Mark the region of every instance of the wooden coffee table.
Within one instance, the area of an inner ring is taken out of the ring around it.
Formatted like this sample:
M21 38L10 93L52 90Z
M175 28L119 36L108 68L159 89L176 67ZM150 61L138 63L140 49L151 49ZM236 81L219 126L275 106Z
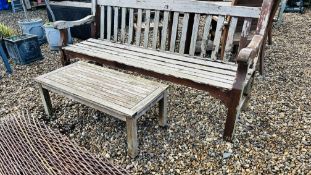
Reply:
M154 105L159 102L159 122L161 126L166 125L167 115L167 85L137 77L116 71L80 61L65 67L56 70L38 77L35 79L39 84L39 88L45 111L48 116L52 116L52 107L49 92L50 91L57 93L72 99L90 107L94 108L122 120L127 122L127 132L128 152L131 157L135 157L138 153L137 130L137 119L141 116Z

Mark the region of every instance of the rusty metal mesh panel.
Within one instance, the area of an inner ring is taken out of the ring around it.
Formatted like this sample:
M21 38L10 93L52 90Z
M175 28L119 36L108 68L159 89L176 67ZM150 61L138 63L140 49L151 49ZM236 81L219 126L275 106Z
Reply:
M114 175L129 174L123 169L113 165L106 159L96 157L85 149L78 146L66 137L62 135L57 131L53 130L37 120L36 117L26 114L20 114L3 117L0 121L0 174L3 175L27 174L36 175L43 175L47 174L56 175L77 175L81 174L85 175L87 174Z

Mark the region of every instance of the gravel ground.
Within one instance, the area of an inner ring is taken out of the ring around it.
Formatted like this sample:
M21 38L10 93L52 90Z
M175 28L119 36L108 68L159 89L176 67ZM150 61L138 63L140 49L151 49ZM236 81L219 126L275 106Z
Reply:
M266 79L257 76L253 89L249 109L241 114L241 118L237 124L236 137L232 145L221 140L226 112L226 108L216 99L212 98L205 92L166 82L170 86L169 105L169 128L160 128L156 120L157 112L155 107L139 120L138 126L139 148L139 156L133 160L128 157L126 151L126 142L125 123L65 98L52 94L53 104L56 110L56 114L54 118L46 123L57 129L99 156L105 156L113 162L126 168L134 174L258 174L310 174L311 170L311 67L311 11L309 10L304 14L286 14L284 24L273 32L274 42L272 46L268 46L266 53ZM6 76L2 62L0 62L0 72L3 78L0 82L0 116L4 117L8 114L23 110L27 110L43 118L44 114L40 98L33 78L61 67L59 53L49 51L46 44L41 47L45 59L27 66L13 65L14 73L11 77ZM17 21L22 18L22 13L13 14L9 12L0 12L0 21L17 29ZM46 20L46 14L44 10L30 11L29 17L40 17Z

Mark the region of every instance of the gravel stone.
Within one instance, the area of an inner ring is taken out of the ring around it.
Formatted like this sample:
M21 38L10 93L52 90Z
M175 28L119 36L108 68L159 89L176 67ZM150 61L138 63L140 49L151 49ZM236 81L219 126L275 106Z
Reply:
M266 72L265 78L256 75L249 107L246 111L241 113L240 119L237 123L235 138L233 144L229 145L222 140L225 118L227 109L220 101L210 96L205 92L163 81L160 82L170 85L169 94L169 109L168 128L159 127L156 117L158 113L155 106L138 121L139 155L133 160L126 153L126 127L125 123L107 115L56 94L51 94L52 102L56 113L50 121L46 119L36 84L33 79L39 75L46 73L61 67L59 53L49 51L47 44L41 46L42 52L45 59L25 66L15 65L12 61L14 73L11 77L6 75L2 61L0 61L0 75L4 78L0 79L0 117L23 110L27 110L45 120L48 125L58 129L72 140L99 156L106 157L116 164L120 165L135 174L251 174L255 172L259 174L309 174L311 169L311 48L311 12L309 8L304 14L285 14L284 22L281 27L273 30L273 45L268 46L265 54ZM22 12L14 14L7 11L0 11L0 21L14 28L19 31L17 21L24 18ZM47 21L45 10L29 11L29 18L41 18ZM224 159L223 154L232 152L231 156ZM159 81L153 78L145 77L152 80Z

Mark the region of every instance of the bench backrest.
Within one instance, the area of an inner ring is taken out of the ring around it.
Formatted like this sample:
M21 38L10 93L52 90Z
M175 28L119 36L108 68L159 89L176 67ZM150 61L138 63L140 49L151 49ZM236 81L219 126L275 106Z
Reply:
M244 20L243 25L241 39L240 43L245 47L249 33L251 24L253 19L258 19L256 34L264 35L268 22L269 14L268 12L271 8L272 0L264 0L262 7L225 6L216 5L211 3L186 0L97 0L98 7L95 15L99 16L100 24L100 38L126 44L131 44L146 48L151 48L156 50L165 51L176 52L180 54L185 54L185 50L189 50L189 55L194 57L198 38L202 41L199 48L200 52L196 56L207 58L214 60L220 59L219 54L221 39L226 17L231 16L228 36L225 48L223 61L228 61L231 56L233 39L238 20ZM216 28L211 30L212 16L218 16ZM212 48L211 52L207 52L207 47L212 35ZM193 23L189 24L189 17L193 17ZM96 6L93 6L93 13L95 13Z

